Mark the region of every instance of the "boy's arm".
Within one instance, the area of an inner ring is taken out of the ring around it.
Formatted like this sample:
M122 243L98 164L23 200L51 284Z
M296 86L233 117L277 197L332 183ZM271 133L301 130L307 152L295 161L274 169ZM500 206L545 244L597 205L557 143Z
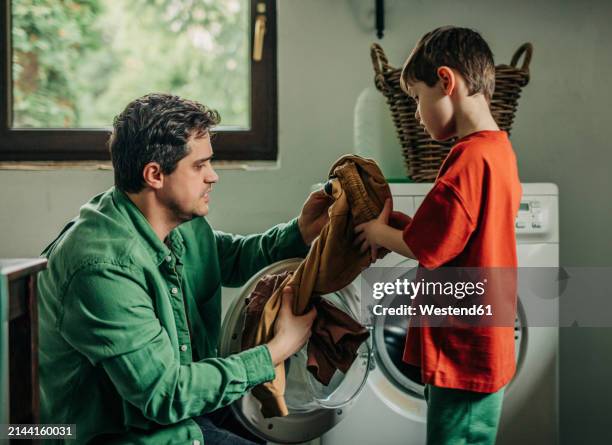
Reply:
M358 225L354 230L357 235L356 244L361 244L361 251L364 252L369 248L371 252L372 261L376 261L378 247L383 247L389 250L409 258L416 259L414 254L405 242L403 238L403 231L388 225L391 213L391 201L387 200L383 209L377 219ZM405 217L404 221L406 225L410 222L410 218L404 215L401 215ZM392 215L396 217L399 215Z
M405 242L403 238L403 231L384 224L374 228L374 240L377 245L411 259L416 259L414 254Z

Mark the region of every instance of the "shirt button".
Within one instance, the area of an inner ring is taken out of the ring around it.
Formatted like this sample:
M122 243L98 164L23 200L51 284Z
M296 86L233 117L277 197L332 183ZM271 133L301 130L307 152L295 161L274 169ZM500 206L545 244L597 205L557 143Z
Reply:
M187 351L187 345L184 344L180 346L180 350L183 352Z
M173 256L169 255L164 259L168 262L171 262L172 261L172 257Z
M174 288L171 288L171 293L175 295L178 293L178 289L176 287L172 287Z
M194 440L193 443L193 445L200 445L200 441L198 440Z

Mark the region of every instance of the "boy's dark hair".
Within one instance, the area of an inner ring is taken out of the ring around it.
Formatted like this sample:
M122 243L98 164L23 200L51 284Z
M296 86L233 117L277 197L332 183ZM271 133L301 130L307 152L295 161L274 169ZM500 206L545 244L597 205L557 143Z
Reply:
M113 124L113 130L108 143L114 170L115 186L124 192L136 193L144 189L143 168L147 163L158 162L164 174L171 174L175 169L178 162L188 154L190 150L187 143L190 138L205 136L211 128L220 122L219 113L195 101L183 99L177 96L166 94L152 93L131 101L122 113L115 117Z
M470 96L481 92L490 102L495 88L495 68L493 55L488 45L478 32L470 29L451 26L445 26L436 29L424 35L418 42L405 63L401 75L401 84L404 91L408 83L422 81L430 87L434 86L439 79L437 72L439 67L446 66L457 70L465 78Z

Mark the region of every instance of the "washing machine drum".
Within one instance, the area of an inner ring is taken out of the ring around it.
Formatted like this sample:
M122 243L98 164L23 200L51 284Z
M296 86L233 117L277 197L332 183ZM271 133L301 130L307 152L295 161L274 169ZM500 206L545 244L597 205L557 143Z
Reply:
M285 363L286 381L285 398L290 414L285 417L263 418L260 409L260 402L249 393L232 405L232 409L242 424L254 434L269 441L283 443L297 443L309 441L322 435L343 419L351 408L351 402L357 398L364 386L369 373L372 357L371 341L365 341L359 349L357 357L345 375L337 370L328 386L319 383L306 368L307 346L289 358ZM262 270L249 280L230 307L223 323L220 345L220 355L226 356L239 351L244 323L245 305L245 298L251 294L259 280L267 274L276 274L297 269L301 259L290 259L273 264ZM355 311L359 304L355 301L356 295L350 286L335 293L322 296L338 307L357 319Z

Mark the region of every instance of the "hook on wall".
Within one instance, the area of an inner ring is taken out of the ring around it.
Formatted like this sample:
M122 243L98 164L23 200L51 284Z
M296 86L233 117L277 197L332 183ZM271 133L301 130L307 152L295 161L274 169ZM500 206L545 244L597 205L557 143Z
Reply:
M384 35L385 22L384 21L384 0L375 0L375 22L377 37L380 39L382 39Z

